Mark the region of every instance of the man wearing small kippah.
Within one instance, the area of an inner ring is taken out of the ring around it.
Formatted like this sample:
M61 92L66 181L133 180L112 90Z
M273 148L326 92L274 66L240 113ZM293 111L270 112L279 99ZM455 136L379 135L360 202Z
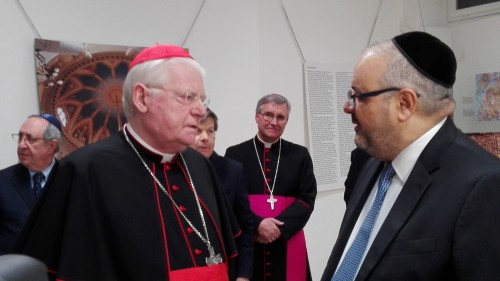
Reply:
M368 47L362 54L355 65L351 89L348 93L348 100L344 106L344 112L351 114L355 129L355 144L373 156L366 164L350 197L337 240L321 280L406 280L460 280L475 281L500 280L500 224L497 219L500 212L500 160L480 147L459 130L450 117L455 107L452 88L454 83L457 64L453 51L436 37L424 32L410 32L395 37L391 40Z
M17 152L19 163L6 168L0 171L0 255L11 253L20 232L36 202L41 196L47 183L51 180L58 163L55 156L59 149L62 134L60 122L53 116L48 114L30 115L21 126L18 133L11 135L17 144Z
M46 263L51 279L62 280L172 280L227 281L233 269L237 252L234 239L239 227L218 184L217 177L208 159L189 147L194 143L200 119L205 116L208 100L204 88L204 69L181 47L170 45L156 45L140 52L132 61L123 86L122 103L127 122L119 132L103 140L86 146L64 157L37 215L23 232L26 238L18 243L19 250Z

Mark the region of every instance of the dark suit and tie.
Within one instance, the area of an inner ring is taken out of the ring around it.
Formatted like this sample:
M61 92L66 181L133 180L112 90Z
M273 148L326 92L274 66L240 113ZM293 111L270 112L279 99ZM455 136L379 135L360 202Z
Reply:
M252 276L254 251L253 245L254 233L254 229L248 194L245 185L243 169L243 165L236 161L219 155L214 151L215 145L215 135L218 128L218 117L213 111L207 108L207 113L205 117L201 119L199 124L195 142L192 147L209 159L216 173L222 190L230 206L241 229L241 233L236 234L237 240L238 254L235 272L230 272L230 280L236 280L241 281L250 280Z
M0 255L10 253L13 249L20 232L37 201L43 196L44 187L49 183L56 168L58 163L55 156L59 149L59 141L62 134L60 122L52 116L47 114L29 116L27 120L22 124L18 134L13 134L13 138L18 144L17 151L19 163L0 170Z
M243 176L243 165L236 161L219 155L214 151L209 158L221 183L221 187L240 225L242 232L238 239L238 250L239 252L237 266L237 271L246 273L250 275L253 268L253 246L252 241L254 233L253 223L248 198L248 193L245 188Z
M480 147L457 128L451 118L455 104L452 94L452 87L455 81L456 61L452 50L438 39L424 32L409 32L368 48L360 57L355 67L351 89L348 94L349 102L344 107L345 112L351 114L356 127L355 144L373 156L366 162L350 196L337 239L322 277L322 281L343 281L360 280L382 281L386 280L423 281L454 280L481 281L500 280L500 224L497 219L500 212L500 160ZM377 182L382 181L381 172L389 161L396 171L371 229L364 227L378 196ZM357 241L368 232L366 247L360 249Z

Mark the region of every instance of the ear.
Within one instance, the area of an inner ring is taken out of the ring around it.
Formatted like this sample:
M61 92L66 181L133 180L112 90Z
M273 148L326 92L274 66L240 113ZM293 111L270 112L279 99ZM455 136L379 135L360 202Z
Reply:
M401 121L405 121L408 119L415 113L416 109L418 96L416 92L413 90L408 88L404 88L397 94L398 98L398 119Z
M148 109L148 101L150 96L149 94L149 90L146 85L145 85L141 83L137 83L133 85L132 94L132 102L138 112L145 113Z
M58 144L58 141L54 139L50 141L49 146L49 151L51 155L54 155Z

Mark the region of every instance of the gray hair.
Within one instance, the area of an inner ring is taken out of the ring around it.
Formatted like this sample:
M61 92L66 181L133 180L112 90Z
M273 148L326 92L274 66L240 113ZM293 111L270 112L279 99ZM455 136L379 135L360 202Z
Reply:
M366 50L364 54L371 51L387 59L387 68L380 81L383 87L396 87L413 89L419 96L418 102L420 103L423 112L428 115L433 114L448 106L450 103L454 103L452 88L447 88L429 79L422 74L404 57L391 40L373 45Z
M123 112L126 118L131 117L135 111L132 105L133 84L140 82L150 87L158 87L169 82L169 72L168 70L171 65L180 63L188 66L194 69L201 75L204 80L206 72L200 64L191 58L182 58L176 57L174 58L153 60L144 62L134 66L128 73L123 84L122 101Z
M287 107L288 113L287 112L287 117L289 116L291 109L291 104L286 97L283 96L279 94L273 93L272 94L268 94L259 99L257 103L256 110L254 111L258 114L261 110L262 105L269 103L275 103L280 105L284 103Z
M51 123L47 121L49 123L48 124L44 131L43 136L45 142L48 142L52 140L57 140L57 145L55 151L55 153L59 151L60 149L60 144L62 140L62 133L56 126ZM45 120L47 120L39 115L31 115L27 117L29 118L36 117L36 118L40 118Z

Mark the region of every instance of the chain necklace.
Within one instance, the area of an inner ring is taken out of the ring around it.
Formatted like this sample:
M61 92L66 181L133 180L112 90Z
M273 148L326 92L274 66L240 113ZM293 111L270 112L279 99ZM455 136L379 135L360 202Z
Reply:
M194 231L200 239L204 242L208 249L209 253L209 257L205 257L206 264L209 266L222 263L222 258L220 254L216 254L214 249L210 242L207 228L203 213L198 196L187 165L182 154L183 153L179 153L180 157L185 168L192 188L200 215L206 237L206 239L200 232L192 223L182 211L172 197L167 191L148 166L140 155L135 147L130 140L127 133L125 129L123 129L124 135L127 142L139 158L142 163L146 169L163 192L167 196L178 211L178 212L184 219L187 223Z
M257 150L256 142L254 137L253 140L254 147L261 171L268 190L270 193L270 197L265 201L270 204L271 210L274 210L274 204L278 201L274 196L273 194L275 186L278 170L280 161L281 151L281 137L279 140L279 150L277 164L274 178L272 187L270 187L265 174L259 154Z

